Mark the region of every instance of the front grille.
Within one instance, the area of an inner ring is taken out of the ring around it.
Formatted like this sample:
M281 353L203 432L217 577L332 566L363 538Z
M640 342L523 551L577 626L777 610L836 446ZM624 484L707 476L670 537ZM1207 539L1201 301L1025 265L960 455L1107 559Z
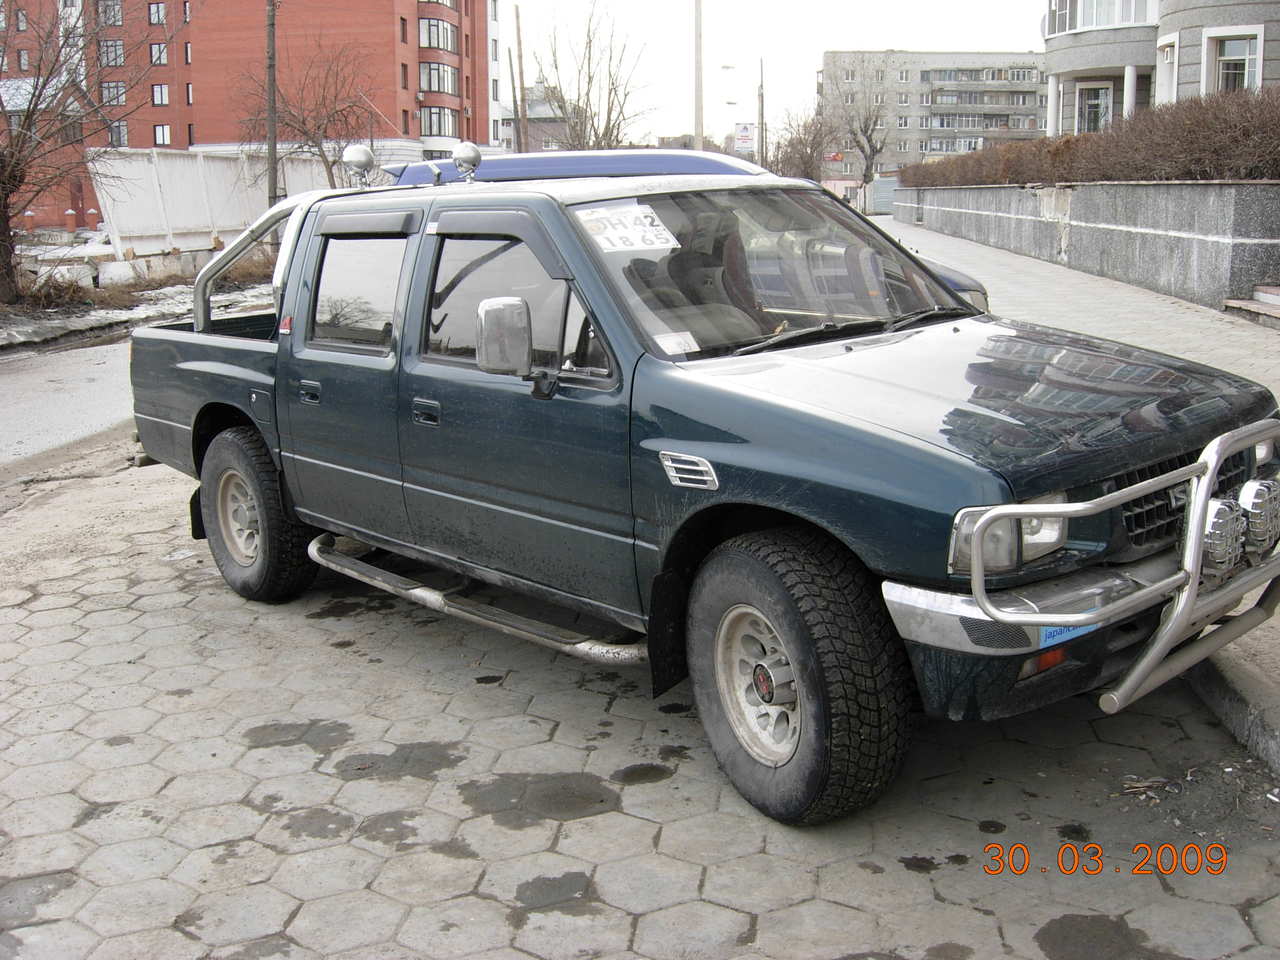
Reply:
M1154 492L1127 502L1121 508L1126 531L1131 547L1146 547L1167 545L1179 537L1185 510L1185 485L1181 484L1171 488ZM1192 464L1198 459L1199 453L1187 453L1114 476L1110 480L1115 489L1121 489ZM1242 451L1226 459L1219 471L1215 492L1217 496L1232 495L1248 478L1250 460L1248 451Z

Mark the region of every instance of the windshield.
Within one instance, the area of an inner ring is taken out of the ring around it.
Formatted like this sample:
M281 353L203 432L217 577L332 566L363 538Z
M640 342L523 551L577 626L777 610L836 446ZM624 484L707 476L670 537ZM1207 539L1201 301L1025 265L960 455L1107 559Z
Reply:
M672 360L719 355L776 337L780 344L805 338L778 335L823 327L837 337L883 330L899 317L958 305L958 300L837 201L820 191L799 188L680 192L581 204L573 208L650 342Z

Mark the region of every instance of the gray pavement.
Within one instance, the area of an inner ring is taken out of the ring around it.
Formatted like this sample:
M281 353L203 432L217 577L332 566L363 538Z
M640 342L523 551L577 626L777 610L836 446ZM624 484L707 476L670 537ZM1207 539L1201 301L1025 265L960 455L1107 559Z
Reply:
M1280 960L1280 811L1276 779L1238 745L1184 683L1168 685L1116 717L1102 717L1087 697L991 725L920 721L907 768L877 805L822 829L783 828L742 802L714 764L684 684L656 702L646 696L646 670L600 670L326 575L300 600L274 607L243 602L222 584L203 545L186 536L188 478L155 467L51 484L0 520L0 947L0 958L338 958L342 960L771 958L775 960L1179 960ZM1167 324L1186 309L1198 331L1179 352L1253 342L1255 359L1273 334L1153 294L1023 264L1020 258L942 237L932 254L988 280L996 310L1015 316L1041 298L1069 318L1063 299L1114 315L1113 325Z

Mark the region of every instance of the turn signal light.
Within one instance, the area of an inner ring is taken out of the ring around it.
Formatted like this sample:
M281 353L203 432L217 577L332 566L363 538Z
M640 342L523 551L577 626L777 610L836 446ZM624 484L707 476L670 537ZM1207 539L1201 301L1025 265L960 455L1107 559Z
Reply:
M1061 664L1067 660L1065 647L1059 647L1047 651L1025 661L1019 675L1019 680L1023 680L1036 675Z

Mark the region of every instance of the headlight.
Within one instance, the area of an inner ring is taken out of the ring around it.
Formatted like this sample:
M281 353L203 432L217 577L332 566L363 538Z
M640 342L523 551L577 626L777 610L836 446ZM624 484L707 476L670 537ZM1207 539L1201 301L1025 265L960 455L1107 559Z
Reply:
M1020 561L1024 563L1043 557L1062 547L1066 543L1067 521L1062 518L1007 518L995 522L986 529L983 547L984 568L989 572L1004 572L1014 569ZM949 560L949 571L961 573L970 571L973 546L973 531L978 519L991 508L985 506L961 509L955 517ZM1059 492L1024 501L1028 504L1066 503L1066 493Z
M968 300L972 305L984 313L989 313L989 301L988 296L985 292L974 290L967 290L959 293L963 298Z

